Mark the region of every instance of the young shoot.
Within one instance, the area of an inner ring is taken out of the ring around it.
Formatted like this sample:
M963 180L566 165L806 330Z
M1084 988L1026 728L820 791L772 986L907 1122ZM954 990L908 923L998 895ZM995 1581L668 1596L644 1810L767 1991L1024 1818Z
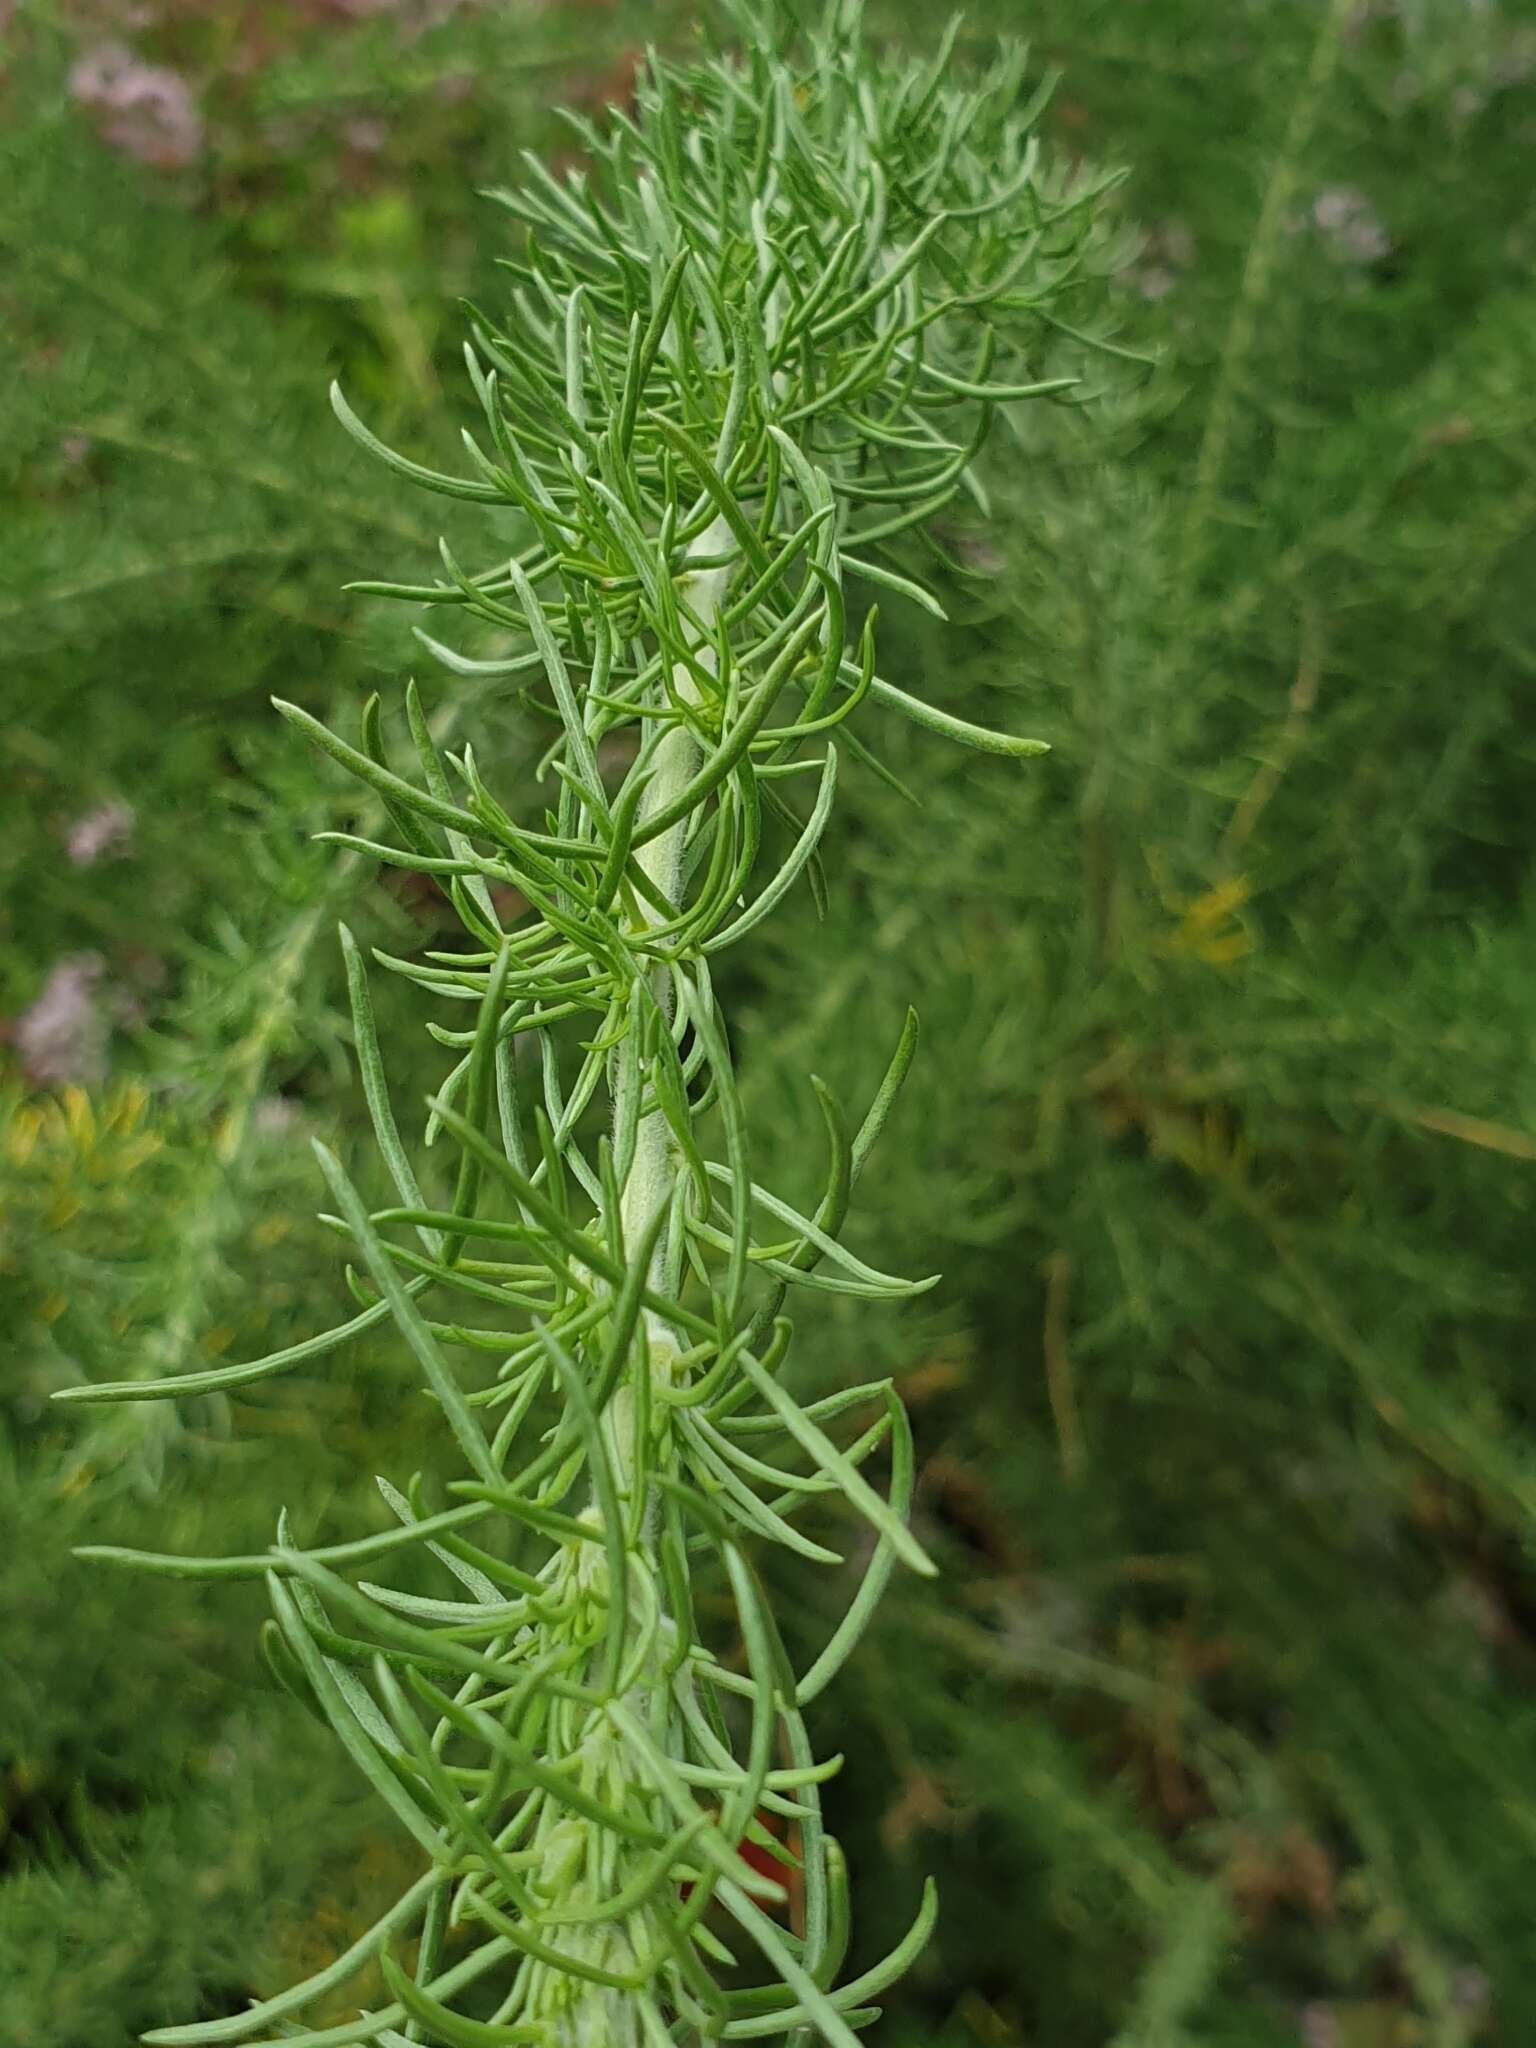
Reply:
M912 562L957 498L986 509L976 461L999 413L1032 398L1073 399L1076 378L1051 372L1108 182L1051 170L1016 50L977 88L957 83L952 35L925 65L875 59L846 0L810 31L742 0L739 54L682 68L651 58L633 112L574 122L584 167L558 177L535 161L499 200L512 226L504 306L472 315L465 359L480 418L451 474L385 448L337 389L339 421L400 484L485 508L484 546L429 581L356 586L433 612L419 642L445 676L518 691L549 721L542 811L518 818L495 796L474 747L440 752L414 685L404 695L409 744L386 750L377 703L344 735L290 703L278 710L383 801L387 839L325 835L377 861L433 875L464 929L462 950L373 963L417 985L447 1060L418 1141L406 1137L359 947L342 931L358 1062L391 1204L373 1209L330 1149L316 1145L334 1227L349 1241L351 1306L330 1330L264 1359L166 1379L68 1389L64 1399L139 1400L242 1387L341 1350L355 1333L390 1323L415 1362L460 1476L379 1478L390 1531L314 1549L281 1519L264 1554L202 1559L98 1549L92 1554L179 1576L264 1577L272 1605L263 1645L274 1676L327 1724L414 1846L421 1872L378 1922L316 1976L235 2016L158 2029L160 2048L256 2043L649 2048L743 2040L850 2048L934 1925L931 1887L895 1950L848 1973L848 1878L822 1804L839 1759L817 1756L804 1714L855 1650L892 1569L933 1570L908 1526L914 1448L901 1404L883 1381L803 1404L785 1370L794 1302L807 1290L897 1305L934 1284L888 1273L844 1247L843 1219L916 1049L916 1020L888 1019L894 1051L874 1099L852 1116L813 1076L828 1145L823 1193L808 1211L758 1181L715 975L792 888L820 888L839 781L874 768L882 725L904 716L942 738L1024 759L1039 743L974 725L881 674L878 609L943 608ZM832 1566L863 1522L874 1538L843 1618L804 1673L793 1670L757 1571L771 1545ZM371 2000L346 2021L307 2018L355 1978Z

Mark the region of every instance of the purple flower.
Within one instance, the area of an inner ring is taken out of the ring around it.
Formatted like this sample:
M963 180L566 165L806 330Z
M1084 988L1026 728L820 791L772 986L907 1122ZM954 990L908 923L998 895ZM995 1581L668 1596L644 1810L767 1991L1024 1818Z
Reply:
M171 69L142 63L126 46L114 42L93 46L73 66L68 83L75 99L96 114L99 131L107 145L158 169L183 168L197 160L204 136L201 117L187 82Z
M15 1021L11 1036L27 1079L39 1087L66 1083L97 1084L105 1077L107 1024L96 999L96 987L106 967L103 958L93 952L65 957L54 966L37 998Z
M74 821L70 826L66 838L66 849L71 863L77 867L91 866L106 853L122 850L130 839L135 821L133 809L121 800L114 799L103 803Z

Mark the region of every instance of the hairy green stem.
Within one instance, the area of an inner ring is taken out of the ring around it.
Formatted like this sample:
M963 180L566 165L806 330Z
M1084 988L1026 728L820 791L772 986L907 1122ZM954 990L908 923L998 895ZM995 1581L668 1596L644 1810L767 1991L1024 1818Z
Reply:
M622 1218L624 1245L631 1248L644 1242L656 1218L671 1199L675 1176L672 1143L663 1113L656 1109L639 1121L634 1159L623 1189ZM717 516L693 550L695 559L716 564L693 572L681 592L700 627L694 643L701 667L714 674L717 660L709 637L730 587L736 560L716 560L729 547L730 530L723 516ZM641 828L676 799L698 767L701 751L690 729L680 721L669 729L658 746L654 776L640 808ZM673 911L679 907L685 848L691 819L684 817L641 847L636 862ZM643 1312L654 1372L678 1351L675 1334L653 1310ZM679 700L696 707L703 701L698 682L690 669L680 665L672 672L672 687ZM670 983L664 967L653 971L653 993L664 1016L670 1008ZM665 1239L658 1241L652 1259L651 1286L659 1290L665 1263ZM642 931L662 921L640 901Z
M628 1254L634 1257L672 1201L676 1177L675 1146L664 1115L656 1109L638 1120L633 1160L621 1193L621 1230ZM575 1980L575 1999L556 2018L556 2048L642 2048L642 2023L634 1997L591 1980ZM715 564L685 576L680 594L699 622L689 641L701 667L714 674L717 663L710 638L734 574L735 560L718 561L730 546L729 528L719 517L696 543L693 558ZM654 774L639 811L641 827L671 804L698 768L702 752L687 724L671 725L658 746ZM684 817L641 847L636 862L672 912L680 906L689 818ZM639 1961L630 1929L647 1924L642 1916L574 1932L563 1945L566 1953L600 1969L631 1971ZM634 1398L627 1383L619 1389L601 1422L620 1497L628 1498L633 1488ZM648 1369L655 1378L668 1382L679 1347L675 1332L656 1311L642 1311ZM558 1892L561 1865L592 1860L598 1847L588 1827L563 1823L545 1875ZM612 1731L603 1723L583 1738L583 1757L594 1773L614 1765ZM654 1553L655 1501L648 1504L638 1543L638 1562L654 1582L659 1576ZM670 677L674 698L695 708L704 701L698 679L685 665L677 666ZM652 993L664 1017L669 1012L671 984L665 967L652 969ZM652 1251L649 1280L658 1293L664 1284L666 1249L664 1232ZM643 1681L632 1688L625 1705L644 1721L650 1687ZM663 913L638 899L637 936L661 923ZM588 1515L600 1525L602 1503L594 1496Z

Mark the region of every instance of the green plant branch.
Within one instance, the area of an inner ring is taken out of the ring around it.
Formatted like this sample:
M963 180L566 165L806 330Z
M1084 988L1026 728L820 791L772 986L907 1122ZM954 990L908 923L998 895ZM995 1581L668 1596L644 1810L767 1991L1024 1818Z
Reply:
M370 864L357 853L343 853L333 866L319 897L299 910L271 937L259 1004L249 1026L224 1057L218 1092L206 1105L215 1131L183 1196L188 1221L178 1237L164 1308L153 1330L142 1341L136 1374L118 1385L119 1398L134 1402L128 1414L105 1418L88 1434L66 1469L61 1485L69 1492L85 1477L125 1471L139 1488L152 1490L161 1478L167 1454L184 1429L179 1412L171 1406L142 1406L131 1391L137 1382L183 1381L189 1394L203 1378L189 1367L214 1285L226 1267L230 1244L246 1222L255 1112L266 1091L272 1061L284 1039L316 941L366 880ZM434 724L439 744L449 741L465 706L451 699ZM370 832L382 829L387 819L383 804L370 801L358 822Z
M1291 104L1284 134L1270 169L1252 235L1248 241L1241 277L1207 404L1183 534L1184 588L1191 593L1201 568L1203 543L1228 457L1242 380L1269 294L1276 255L1320 113L1332 81L1344 29L1355 9L1354 0L1328 0L1304 71Z
M506 317L476 312L467 363L483 421L453 475L386 449L337 393L336 414L367 452L412 486L494 509L486 568L466 570L445 543L436 584L376 586L496 635L494 656L426 639L449 673L507 678L550 724L545 809L520 821L498 801L471 746L449 754L408 688L409 771L394 764L374 705L355 744L292 704L283 715L374 792L376 820L348 851L432 874L463 926L462 945L414 961L375 956L459 1021L427 1025L453 1062L429 1103L419 1151L401 1135L360 954L346 941L357 1050L378 1149L399 1201L372 1210L330 1150L315 1148L344 1238L354 1315L302 1346L195 1377L202 1392L248 1385L340 1345L365 1321L389 1319L420 1370L453 1479L379 1484L399 1535L307 1550L281 1517L268 1555L209 1561L95 1552L177 1575L266 1576L274 1615L263 1642L275 1677L323 1719L429 1866L397 1918L350 1956L380 1955L391 2001L299 2041L643 2048L769 2037L849 2048L933 1924L931 1893L891 1955L841 1983L848 1891L802 1709L853 1653L893 1565L934 1569L905 1523L915 1464L906 1416L883 1380L803 1405L783 1376L796 1297L838 1294L872 1311L934 1285L884 1272L841 1242L848 1206L912 1061L913 1020L858 1128L815 1077L829 1144L824 1190L809 1214L759 1181L712 962L782 900L824 842L842 749L866 758L852 725L900 715L969 745L1024 758L1040 743L979 728L878 675L877 614L851 618L854 578L944 614L900 554L901 538L964 497L986 506L973 465L1003 407L1072 396L1055 309L1091 281L1105 182L1057 174L1043 158L1015 52L978 88L863 53L857 6L836 0L814 33L737 9L745 54L680 71L652 59L630 115L582 132L588 168L496 195L517 223ZM753 1565L763 1545L834 1563L832 1505L873 1532L865 1578L822 1654L797 1678ZM445 1575L434 1595L352 1576L404 1547ZM249 2039L279 2016L272 2005L153 2037L178 2044ZM174 1378L68 1391L74 1401L187 1392ZM318 911L290 935L285 986L310 954ZM701 1587L727 1596L734 1631L718 1643ZM246 1059L244 1131L270 1032ZM866 1405L874 1418L848 1443L836 1418ZM420 1927L409 1970L387 1943ZM864 1469L889 1444L888 1488ZM444 1968L450 1929L470 1951Z

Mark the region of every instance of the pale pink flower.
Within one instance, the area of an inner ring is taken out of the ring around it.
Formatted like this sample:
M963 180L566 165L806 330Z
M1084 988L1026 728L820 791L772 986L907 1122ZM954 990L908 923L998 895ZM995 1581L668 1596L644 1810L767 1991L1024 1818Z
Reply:
M66 838L66 849L71 863L78 868L92 865L105 854L123 849L131 837L135 821L133 809L122 800L112 799L84 814L70 825Z
M1311 222L1342 258L1353 264L1366 265L1379 261L1390 252L1392 245L1386 230L1370 199L1358 188L1334 185L1317 193L1311 209Z
M11 1036L25 1074L34 1085L45 1086L68 1083L95 1084L105 1078L108 1026L96 999L97 985L106 967L103 958L93 952L65 957L54 966L37 998L15 1021Z
M69 84L74 98L95 115L99 132L107 145L157 169L185 168L197 159L203 142L203 122L187 81L171 69L142 62L124 44L102 43L86 51L71 69Z
M1300 2038L1304 2048L1341 2048L1339 2032L1335 2016L1328 2006L1320 2001L1310 2001L1300 2013Z

